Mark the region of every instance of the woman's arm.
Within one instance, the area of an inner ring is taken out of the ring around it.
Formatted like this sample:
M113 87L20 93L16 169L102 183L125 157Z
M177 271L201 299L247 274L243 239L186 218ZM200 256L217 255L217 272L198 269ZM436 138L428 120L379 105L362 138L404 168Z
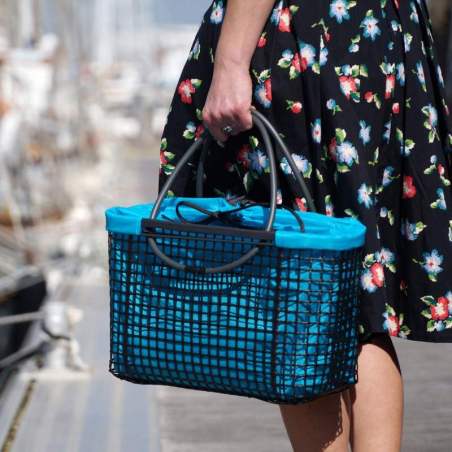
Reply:
M222 130L225 126L231 126L234 135L253 126L250 110L252 98L252 82L249 71L251 60L257 45L261 33L275 3L275 0L228 0L219 40L215 54L214 68L212 81L203 110L203 121L214 137L221 142L227 141L227 137Z

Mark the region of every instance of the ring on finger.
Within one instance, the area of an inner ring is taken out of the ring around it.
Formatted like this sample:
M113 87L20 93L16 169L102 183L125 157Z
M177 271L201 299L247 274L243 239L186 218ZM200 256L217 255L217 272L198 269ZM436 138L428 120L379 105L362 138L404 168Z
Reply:
M228 125L224 127L223 126L222 130L225 135L231 135L233 132L233 128L229 125Z

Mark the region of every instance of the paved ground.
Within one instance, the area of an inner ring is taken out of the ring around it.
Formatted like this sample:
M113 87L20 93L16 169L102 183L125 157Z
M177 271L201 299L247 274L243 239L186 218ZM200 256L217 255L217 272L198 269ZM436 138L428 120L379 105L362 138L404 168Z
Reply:
M179 389L159 387L158 394L160 409L160 434L163 452L291 452L283 429L278 408L263 402L226 396L205 394ZM450 452L452 448L452 351L452 345L415 343L401 340L395 340L401 363L405 381L406 413L403 452Z

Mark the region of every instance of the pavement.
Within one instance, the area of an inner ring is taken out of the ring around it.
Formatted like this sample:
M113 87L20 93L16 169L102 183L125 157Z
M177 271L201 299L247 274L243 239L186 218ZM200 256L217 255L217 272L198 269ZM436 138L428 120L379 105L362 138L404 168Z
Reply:
M108 283L106 269L106 238L102 218L89 230L101 244L97 264L85 267L67 286L67 302L83 309L84 317L74 332L80 343L82 357L90 367L89 378L76 381L35 381L30 399L16 422L12 452L102 452L291 452L290 447L277 406L254 399L170 387L134 385L117 379L107 372L109 323ZM451 452L452 446L452 344L431 344L394 339L405 380L405 419L403 452ZM99 193L96 211L101 213L105 207L148 202L156 197L158 156L154 154L123 155L119 153L113 165L104 173L93 170L109 189ZM0 425L2 413L0 406Z

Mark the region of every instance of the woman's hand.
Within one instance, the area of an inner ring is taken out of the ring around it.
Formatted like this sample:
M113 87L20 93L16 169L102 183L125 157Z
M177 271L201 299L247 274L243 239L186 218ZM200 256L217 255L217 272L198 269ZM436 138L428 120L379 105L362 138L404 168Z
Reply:
M232 136L252 127L252 119L250 110L252 98L252 80L249 72L251 59L265 24L275 3L275 0L228 0L225 14L215 55L215 60L212 81L203 110L203 122L217 141L222 142L226 141L228 137L222 129L228 126L232 128Z
M231 135L235 135L252 127L251 107L252 95L252 82L248 68L241 66L234 67L231 63L228 68L220 64L216 64L211 84L203 110L203 122L217 141L225 142L229 136L222 131L224 127L230 126L232 130Z

